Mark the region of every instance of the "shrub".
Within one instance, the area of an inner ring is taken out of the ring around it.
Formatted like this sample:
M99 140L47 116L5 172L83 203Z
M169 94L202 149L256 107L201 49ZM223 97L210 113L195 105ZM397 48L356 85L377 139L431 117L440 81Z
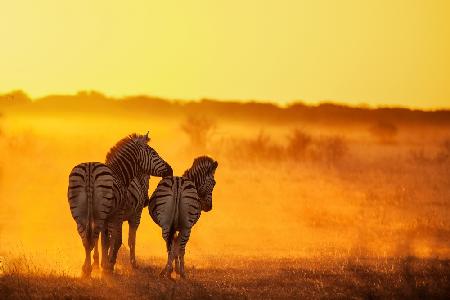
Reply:
M329 164L334 164L340 162L348 152L348 146L346 142L343 138L336 136L330 136L328 137L321 137L316 143L316 159L321 160Z
M437 153L436 157L436 161L439 163L443 163L449 161L450 161L450 138L447 138L441 143L439 152Z
M243 139L232 139L231 142L227 144L226 150L227 156L234 160L257 161L271 161L280 159L283 155L283 148L279 145L273 142L269 136L265 132L261 130L257 135L251 138Z
M192 146L197 149L205 149L207 145L207 141L216 125L214 121L210 119L205 117L189 116L181 125L181 129L188 135L191 145Z
M396 126L394 124L387 122L380 121L372 126L370 129L370 131L375 138L381 143L388 144L394 143L398 130Z
M308 134L298 129L295 129L292 134L288 137L288 143L286 147L286 155L289 157L296 159L304 158L306 154L308 149L311 145L313 141L311 136Z

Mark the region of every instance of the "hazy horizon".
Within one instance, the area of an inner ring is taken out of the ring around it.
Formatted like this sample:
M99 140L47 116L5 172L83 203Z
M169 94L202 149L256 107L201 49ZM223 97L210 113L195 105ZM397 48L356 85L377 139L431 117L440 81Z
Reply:
M296 99L289 101L280 102L275 99L256 99L251 98L245 99L237 99L215 98L208 97L192 98L172 98L151 94L136 93L134 94L118 95L110 94L100 90L82 89L72 92L64 93L52 92L41 95L33 95L22 89L12 89L8 91L0 91L0 97L10 95L17 92L21 92L29 99L33 102L49 97L60 96L76 96L83 93L90 94L92 93L101 95L106 98L120 101L125 99L137 97L145 97L153 99L158 99L170 102L178 102L178 101L187 103L192 102L200 102L205 100L229 103L254 103L271 104L283 108L297 104L301 104L314 107L326 104L333 104L339 106L354 108L376 109L385 108L404 108L413 110L430 111L443 111L450 110L450 100L448 105L440 107L416 106L397 104L381 104L371 104L363 102L357 103L351 103L344 100L325 99L314 101L310 101L303 99Z

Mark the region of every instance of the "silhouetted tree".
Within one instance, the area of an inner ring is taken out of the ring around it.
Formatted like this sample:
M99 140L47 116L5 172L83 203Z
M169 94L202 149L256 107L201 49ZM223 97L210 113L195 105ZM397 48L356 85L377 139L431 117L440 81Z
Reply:
M207 141L216 125L214 121L206 117L190 116L181 124L181 129L188 135L191 144L194 148L199 149L205 149L207 145Z

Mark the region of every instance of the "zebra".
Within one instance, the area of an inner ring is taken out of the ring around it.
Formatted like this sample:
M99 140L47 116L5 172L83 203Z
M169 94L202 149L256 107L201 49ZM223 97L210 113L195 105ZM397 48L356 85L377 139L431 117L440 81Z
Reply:
M68 200L72 216L77 224L77 230L82 240L85 251L85 261L82 267L82 272L83 276L88 276L91 272L91 259L90 255L93 245L97 243L98 237L103 228L106 221L112 210L114 205L113 182L113 173L109 167L99 162L89 162L79 164L73 168L69 176ZM94 253L94 260L96 259Z
M104 270L112 271L117 258L117 254L122 242L122 224L127 205L127 190L133 178L137 177L143 174L148 174L161 177L174 175L171 166L160 157L156 151L147 144L149 140L148 133L144 135L132 134L120 140L116 145L112 147L107 155L105 164L94 162L82 163L74 167L69 175L68 200L72 215L77 224L77 228L85 249L85 261L82 268L83 276L89 277L92 270L90 253L98 242L98 236L101 231L102 253L102 266ZM94 265L98 265L98 251L94 251Z
M169 277L173 270L172 265L174 258L181 278L185 278L184 260L185 248L190 236L191 229L198 220L202 210L208 213L212 208L212 192L215 185L214 175L215 171L218 166L218 162L207 156L202 156L195 159L190 169L186 170L182 177L166 177L161 180L150 198L148 207L149 213L154 222L162 228L162 236L166 243L166 247L168 255L167 263L160 275Z
M131 182L128 188L127 193L127 205L125 209L125 213L123 218L123 222L128 221L129 227L128 243L130 254L130 263L133 268L137 268L138 266L136 262L135 253L136 236L136 232L140 224L140 221L143 208L147 206L149 202L148 192L149 188L149 182L150 176L146 174L142 174L142 175L134 178ZM98 268L98 243L96 243L94 250L94 257L95 259L96 256L97 260L94 259L94 263Z

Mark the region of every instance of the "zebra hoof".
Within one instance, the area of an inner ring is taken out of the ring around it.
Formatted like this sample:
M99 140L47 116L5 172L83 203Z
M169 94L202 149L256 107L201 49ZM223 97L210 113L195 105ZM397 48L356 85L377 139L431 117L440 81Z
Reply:
M107 262L103 261L102 260L101 267L102 269L106 269L108 264Z
M160 275L158 276L163 277L170 279L171 279L171 276L172 270L169 270L165 268L160 272Z
M110 263L104 265L106 266L103 266L103 272L108 273L113 273L114 269L114 265L112 264L108 264Z
M165 268L160 272L159 276L161 277L165 277L167 272L166 268Z
M91 265L90 264L88 265L83 265L82 270L82 278L90 278L91 273L92 269Z
M112 274L114 274L112 270L108 269L102 269L102 276L106 277L110 277L114 275Z
M139 267L136 261L134 260L133 260L130 262L133 269L138 269Z

